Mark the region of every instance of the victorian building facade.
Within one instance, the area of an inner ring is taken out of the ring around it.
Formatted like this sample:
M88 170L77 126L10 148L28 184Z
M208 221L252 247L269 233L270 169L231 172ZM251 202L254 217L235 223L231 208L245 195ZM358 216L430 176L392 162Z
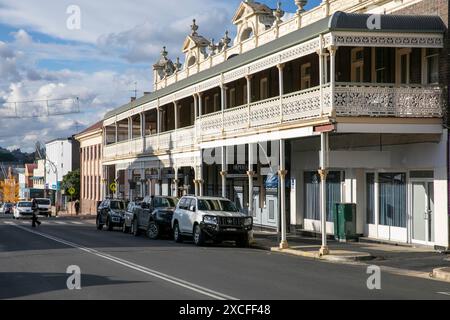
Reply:
M366 237L405 243L416 243L445 248L449 248L447 95L447 45L448 3L444 0L429 1L423 0L325 0L317 7L308 11L303 10L306 1L296 1L298 12L283 22L284 12L280 7L274 9L253 1L242 1L233 19L237 34L233 40L227 31L218 43L201 35L195 20L183 45L184 65L178 59L173 62L165 48L154 67L154 91L107 114L103 123L103 156L104 194L131 198L154 194L180 195L189 194L224 196L233 200L253 218L257 227L294 231L302 230L333 233L333 204L345 202L357 204L358 233ZM120 186L113 192L107 188L114 181Z
M104 197L102 185L103 180L102 157L103 146L102 144L103 140L102 135L103 121L100 121L73 137L80 143L80 213L87 215L96 215L97 213L98 202L102 200Z

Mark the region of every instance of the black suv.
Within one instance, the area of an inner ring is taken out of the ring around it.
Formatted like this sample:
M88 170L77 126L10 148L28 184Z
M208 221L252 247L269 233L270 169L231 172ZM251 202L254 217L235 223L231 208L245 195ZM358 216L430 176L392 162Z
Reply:
M106 225L108 231L112 231L116 227L122 228L124 221L124 215L126 208L126 203L121 200L113 200L109 199L102 202L99 206L97 210L97 214L96 225L98 230L102 230L105 225Z
M139 206L134 207L133 218L131 228L131 232L136 236L138 236L141 230L146 232L147 236L151 239L158 239L163 234L171 234L171 222L174 210L178 203L178 199L174 197L160 196L150 196L152 197L147 197L141 202Z

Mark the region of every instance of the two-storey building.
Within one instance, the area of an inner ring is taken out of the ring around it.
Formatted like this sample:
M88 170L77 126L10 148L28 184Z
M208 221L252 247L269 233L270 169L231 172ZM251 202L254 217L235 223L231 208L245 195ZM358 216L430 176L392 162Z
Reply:
M107 114L103 122L105 190L114 181L119 185L115 196L133 197L151 194L177 194L222 195L232 199L253 217L256 225L265 228L333 232L333 204L344 202L357 204L358 233L370 238L449 248L447 100L447 45L448 3L444 0L429 1L421 0L325 0L317 7L308 11L303 10L306 1L296 1L298 12L284 22L281 7L273 9L254 1L242 1L233 19L237 34L233 40L227 31L219 42L210 41L199 33L199 27L195 21L183 45L184 65L170 59L166 47L154 67L154 91Z

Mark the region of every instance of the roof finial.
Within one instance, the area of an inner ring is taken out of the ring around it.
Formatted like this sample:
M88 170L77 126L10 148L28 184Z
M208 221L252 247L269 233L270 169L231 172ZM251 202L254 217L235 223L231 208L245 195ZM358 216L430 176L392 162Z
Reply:
M275 12L273 13L276 18L276 23L277 25L282 22L281 18L284 16L285 12L285 11L282 10L281 5L282 5L280 0L279 2L278 0L277 5L277 9L273 11Z
M161 56L165 58L168 56L168 53L166 49L166 46L163 46L163 50L161 52Z
M193 19L193 24L191 26L191 32L192 30L191 34L192 36L196 36L198 35L197 30L198 32L199 27L196 23L196 19Z
M308 0L295 0L295 3L297 6L298 7L297 14L301 14L301 13L305 12L304 6L305 8L306 4L307 6Z
M230 43L231 43L231 39L229 37L229 31L227 31L229 30L225 31L225 34L223 38L222 39L223 49L224 49L228 48Z

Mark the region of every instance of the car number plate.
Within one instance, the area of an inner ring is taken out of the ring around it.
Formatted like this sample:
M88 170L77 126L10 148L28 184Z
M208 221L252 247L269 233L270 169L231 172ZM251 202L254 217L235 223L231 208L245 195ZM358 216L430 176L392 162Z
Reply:
M233 231L237 231L237 229L235 228L228 228L224 230L231 232Z

